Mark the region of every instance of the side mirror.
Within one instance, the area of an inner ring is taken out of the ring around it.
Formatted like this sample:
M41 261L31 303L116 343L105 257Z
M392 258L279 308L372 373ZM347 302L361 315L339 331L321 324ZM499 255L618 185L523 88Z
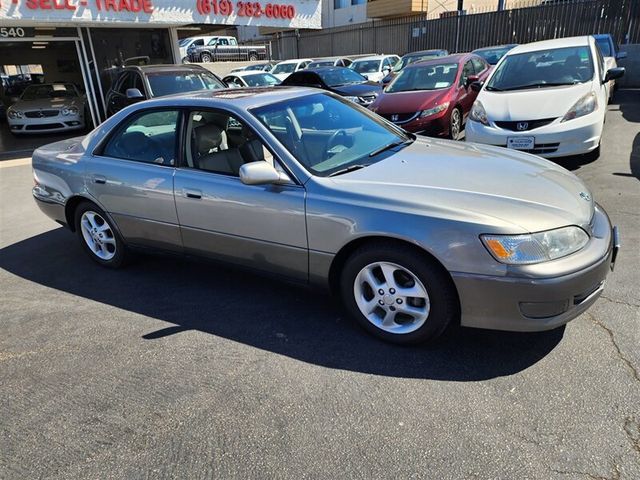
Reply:
M605 83L611 80L617 79L622 77L625 73L625 68L623 67L616 67L608 70L607 71L604 78L603 83Z
M143 100L145 96L141 93L139 89L135 88L130 88L126 90L126 95L127 99L132 100Z
M265 161L256 161L244 164L240 168L239 173L240 179L244 184L249 185L280 184L286 184L292 182L288 175L283 172L279 172L270 164Z
M465 87L469 87L471 85L476 82L479 82L479 76L477 75L470 75L466 78L465 83Z
M626 51L621 51L616 54L616 59L619 60L627 58L628 54Z
M469 85L472 91L477 92L479 92L481 89L483 85L483 82L478 81L474 81L476 82L473 82Z

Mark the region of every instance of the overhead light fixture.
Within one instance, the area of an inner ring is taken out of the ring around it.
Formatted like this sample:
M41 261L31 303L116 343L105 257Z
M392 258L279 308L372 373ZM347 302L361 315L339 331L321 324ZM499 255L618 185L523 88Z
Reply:
M34 40L33 45L47 45L50 43L47 41L35 41Z
M44 45L32 45L32 49L44 49L47 47Z

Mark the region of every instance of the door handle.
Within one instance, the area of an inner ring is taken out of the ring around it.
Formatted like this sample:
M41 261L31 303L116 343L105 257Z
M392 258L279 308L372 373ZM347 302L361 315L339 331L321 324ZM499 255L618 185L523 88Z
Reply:
M105 177L101 175L94 175L93 178L93 182L97 184L106 184L106 177Z
M184 190L184 194L187 198L200 199L201 199L202 195L202 191L195 189L191 189L185 188Z

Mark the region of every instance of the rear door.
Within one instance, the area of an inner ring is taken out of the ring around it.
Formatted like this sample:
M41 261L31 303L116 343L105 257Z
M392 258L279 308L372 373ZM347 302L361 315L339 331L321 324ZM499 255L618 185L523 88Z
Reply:
M108 139L94 153L87 161L86 184L88 192L114 220L126 241L133 244L146 245L181 252L182 246L173 193L173 183L177 154L177 130L181 120L181 111L176 109L150 109L140 111L124 120Z

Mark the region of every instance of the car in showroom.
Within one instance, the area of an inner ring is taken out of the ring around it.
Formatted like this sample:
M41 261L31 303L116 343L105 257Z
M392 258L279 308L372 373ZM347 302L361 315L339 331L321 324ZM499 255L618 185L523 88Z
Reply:
M45 83L31 85L25 88L18 100L7 109L6 115L10 132L15 135L63 132L81 130L85 128L86 98L73 83Z
M617 232L585 183L566 169L541 158L508 149L413 136L364 108L333 93L310 88L280 87L253 89L206 91L149 100L123 109L85 137L66 140L36 149L33 155L33 196L43 213L74 231L88 257L104 267L122 267L132 249L153 249L220 260L337 292L351 316L366 330L386 340L404 344L433 340L451 325L519 331L538 331L559 327L585 311L600 295L618 249ZM190 282L189 277L175 279L179 283ZM211 267L211 275L224 274Z
M415 51L402 56L389 73L382 80L383 87L389 84L401 70L410 64L435 58L449 55L449 51L442 49L433 49L431 50Z
M397 76L368 108L408 131L416 133L422 133L432 136L447 136L453 139L459 138L467 116L477 95L477 91L471 88L472 83L484 81L489 74L491 68L481 57L471 54L462 54L443 57L412 64L401 70Z
M480 56L488 63L494 67L504 55L509 51L517 46L517 44L508 44L502 45L479 48L471 52Z
M187 64L189 65L157 65L127 66L122 69L108 91L105 99L108 116L112 115L127 106L140 101L156 97L201 90L214 90L226 88L225 83L213 73L199 65Z
M476 84L475 88L482 88L472 108L466 130L466 140L520 150L549 158L588 154L594 158L598 158L609 93L608 81L622 77L624 68L606 68L601 52L592 36L583 36L537 42L516 47L508 52L496 67L483 86Z
M281 81L284 81L291 73L305 69L314 59L294 59L280 62L276 64L273 68L270 73L275 76Z
M389 74L400 59L400 57L396 55L375 55L356 59L349 67L371 81L380 82Z
M230 88L256 87L267 86L273 86L278 85L281 83L279 79L273 75L267 72L257 71L252 71L242 70L244 71L233 72L222 78L223 82Z
M321 68L307 69L293 73L283 81L282 86L295 86L319 88L325 90L333 92L361 105L366 106L370 105L382 91L381 87L379 83L369 81L361 75L351 69L343 67L319 67Z

